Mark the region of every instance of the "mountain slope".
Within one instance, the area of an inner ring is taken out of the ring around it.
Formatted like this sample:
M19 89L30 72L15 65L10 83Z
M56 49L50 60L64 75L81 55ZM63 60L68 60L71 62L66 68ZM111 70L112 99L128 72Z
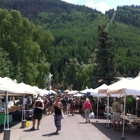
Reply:
M45 29L50 30L55 39L52 45L52 49L46 52L46 57L47 61L51 64L51 71L54 75L58 75L60 82L63 78L63 71L65 66L65 62L69 62L69 58L76 58L80 62L89 63L88 58L91 57L95 47L97 38L97 27L100 23L101 27L108 28L109 33L114 39L118 48L117 57L118 65L117 70L120 75L126 74L129 76L135 76L139 72L140 66L139 58L140 40L140 7L138 6L126 6L118 7L113 21L111 19L113 16L114 10L107 11L105 15L98 11L84 6L75 5L73 4L69 4L60 0L4 0L6 1L0 0L0 8L6 8L10 10L12 9L19 10L22 14L24 16L28 18L37 25L41 26Z

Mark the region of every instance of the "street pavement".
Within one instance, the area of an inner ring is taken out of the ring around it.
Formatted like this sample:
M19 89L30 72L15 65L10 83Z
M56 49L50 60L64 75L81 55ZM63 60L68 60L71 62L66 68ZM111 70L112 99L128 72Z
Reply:
M30 129L32 126L32 122L31 120L30 126L25 128L21 128L21 122L13 122L12 126L10 128L11 132L10 136L10 140L120 140L122 137L122 132L120 131L115 131L114 132L113 127L108 128L104 127L106 126L105 123L106 122L105 118L102 117L102 119L91 119L91 122L89 123L85 123L85 120L84 115L79 114L75 114L73 117L70 113L69 115L65 115L65 117L66 118L62 119L62 128L58 136L55 133L56 129L54 125L53 115L48 115L43 117L41 121L40 128L40 130L30 131ZM130 134L127 127L125 127L125 131L124 136L125 140L140 140L140 132L135 130L133 130ZM3 135L4 135L3 131L3 127L1 127L0 136L0 140L3 140Z

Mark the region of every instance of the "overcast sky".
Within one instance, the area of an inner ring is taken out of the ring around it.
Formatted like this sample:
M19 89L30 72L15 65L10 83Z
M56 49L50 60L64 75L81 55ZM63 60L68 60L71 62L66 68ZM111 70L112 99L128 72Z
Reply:
M106 11L113 8L116 9L117 6L128 5L140 5L140 0L61 0L63 1L74 4L83 5L87 6L94 9L96 8L98 10L104 13L106 12L104 11Z

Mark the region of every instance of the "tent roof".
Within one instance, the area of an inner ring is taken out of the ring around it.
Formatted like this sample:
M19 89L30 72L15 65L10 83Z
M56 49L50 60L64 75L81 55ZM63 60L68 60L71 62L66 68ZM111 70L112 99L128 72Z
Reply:
M82 93L86 94L88 92L92 92L93 90L91 87L90 89L88 88L84 90L81 90L80 93Z
M105 98L106 94L103 94L105 93L101 91L103 90L107 90L108 88L109 87L105 84L102 84L102 85L94 89L91 93L92 96L104 96ZM100 94L97 93L101 92L100 93Z
M125 78L124 78L120 80L119 81L114 83L110 85L109 84L109 89L107 90L107 94L124 94L125 92L125 87L126 89L128 85L131 80L129 80Z
M140 95L140 84L139 86L140 80L140 76L137 77L130 81L130 82L125 90L125 93L128 95Z

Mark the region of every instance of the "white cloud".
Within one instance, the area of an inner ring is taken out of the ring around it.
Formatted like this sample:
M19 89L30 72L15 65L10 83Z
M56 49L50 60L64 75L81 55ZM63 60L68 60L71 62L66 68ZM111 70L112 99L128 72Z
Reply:
M75 4L77 3L77 0L61 0L66 2L68 3Z
M91 2L91 0L85 3L87 4L84 4L88 7L95 9L95 7L97 11L98 10L102 12L102 13L106 13L104 12L110 9L111 9L113 8L108 5L103 1L100 2L96 4L94 4L93 0Z
M87 0L88 1L84 4L85 3L82 4L84 5L88 7L95 9L96 7L97 10L103 12L101 13L105 13L105 11L106 11L113 8L114 7L109 6L106 2L105 4L105 1L97 2L99 3L94 3L94 0ZM86 0L82 0L84 1L76 0L61 0L67 2L67 3L78 4L82 5L81 3L83 2Z

